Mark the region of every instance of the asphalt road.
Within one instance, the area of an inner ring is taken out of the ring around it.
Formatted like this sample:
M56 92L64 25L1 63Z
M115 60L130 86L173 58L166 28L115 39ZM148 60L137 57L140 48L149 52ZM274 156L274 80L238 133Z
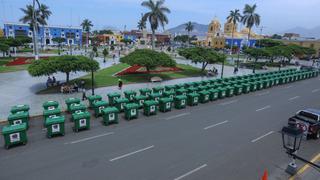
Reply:
M45 131L41 128L42 121L31 121L31 128L28 132L29 141L27 145L14 148L7 150L0 148L0 179L10 180L15 179L33 180L54 179L81 179L143 180L177 180L184 179L208 180L259 179L262 175L264 170L267 169L272 179L286 179L287 177L283 172L289 160L282 148L281 136L279 132L290 116L300 109L307 108L320 108L320 78L314 78L309 80L301 81L256 92L188 108L183 110L174 110L168 113L160 113L156 116L148 117L141 115L139 119L130 121L121 120L119 125L114 125L107 127L101 125L101 118L93 121L91 130L77 133L73 133L71 129L72 125L68 122L66 136L49 139L45 137ZM320 152L320 141L311 140L303 142L300 155L310 158ZM0 144L4 144L2 138Z

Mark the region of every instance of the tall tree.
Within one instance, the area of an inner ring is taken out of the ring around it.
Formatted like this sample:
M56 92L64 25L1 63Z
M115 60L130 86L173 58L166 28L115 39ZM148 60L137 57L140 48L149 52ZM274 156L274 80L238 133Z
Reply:
M140 15L142 16L138 23L137 28L141 31L145 29L146 27L146 21L143 20L143 14Z
M165 0L156 0L158 1L152 0L148 0L141 3L142 6L147 8L150 11L146 13L145 13L142 19L145 23L148 19L148 21L150 24L151 29L152 33L152 49L156 48L155 47L155 33L159 26L160 25L164 29L165 24L168 24L169 21L167 16L166 15L166 14L172 12L168 9L170 8L165 7L164 4Z
M259 59L265 58L269 58L270 56L270 52L264 48L248 48L243 52L252 58L254 58L253 71L253 73L255 73L256 67L256 63L257 63Z
M260 24L260 15L256 13L256 11L257 5L255 4L252 6L246 4L244 9L243 11L243 15L241 20L244 25L249 29L248 38L248 47L250 47L250 39L251 31L253 26L259 26Z
M229 16L227 17L227 21L228 23L232 23L232 34L231 47L230 45L231 49L231 53L232 55L234 44L234 32L236 31L237 23L241 21L241 15L238 9L233 10L235 11L231 10ZM238 58L237 64L237 68L239 68L239 60ZM231 57L232 59L233 61L233 56Z
M194 26L191 21L187 22L185 25L185 29L188 33L188 47L190 44L190 33L194 30Z
M93 26L92 22L88 19L84 19L82 23L81 24L83 31L86 32L86 41L85 52L87 52L87 50L89 43L89 35L91 28L92 26L93 28Z
M42 25L42 26L47 25L47 21L50 15L52 14L48 6L39 3L39 0L33 0L33 5L27 5L25 9L23 8L21 8L21 10L24 14L24 16L19 20L24 23L28 23L30 26L30 28L33 32L33 43L35 58L38 59L37 38L38 38L37 33L38 29L39 31L39 26ZM37 2L38 8L36 9L35 5Z

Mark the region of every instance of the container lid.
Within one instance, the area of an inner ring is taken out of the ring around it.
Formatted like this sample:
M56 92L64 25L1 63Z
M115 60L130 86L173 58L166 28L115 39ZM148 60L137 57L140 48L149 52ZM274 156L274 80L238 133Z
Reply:
M183 95L179 95L174 98L180 100L187 99L187 96Z
M17 106L14 106L11 108L11 112L14 113L20 111L28 111L30 109L29 105L15 105Z
M27 126L26 127L26 123L20 123L22 124L12 125L4 126L2 129L2 134L9 134L22 131L26 130Z
M108 108L104 108L102 111L103 114L115 113L119 113L119 110L115 107L106 107Z
M128 90L123 92L125 93L123 94L136 94L136 92L132 90Z
M145 101L144 104L146 106L158 105L159 103L157 101L151 100L147 100L149 101Z
M142 95L138 95L140 96L135 96L134 99L137 100L145 100L149 97Z
M130 101L126 98L118 98L120 99L116 99L115 102L118 103L126 103Z
M56 101L48 101L43 103L43 107L55 106L55 107L59 105L60 104Z
M154 93L150 94L150 97L161 97L162 95L158 93Z
M110 104L106 101L95 101L97 102L93 102L92 106L93 104L93 107L108 106Z
M120 97L122 95L116 92L112 92L114 93L110 93L109 92L108 97Z
M78 98L69 98L65 100L65 103L68 104L76 103L80 103L80 99Z
M81 112L75 113L72 114L72 118L75 120L81 119L85 118L86 119L91 117L90 113L87 111L83 112L82 110Z
M172 101L174 100L171 98L162 98L158 101L161 103L173 102Z
M138 109L140 106L138 104L134 103L129 103L131 104L127 104L123 107L126 109Z
M100 100L103 98L99 95L92 95L87 98L90 100Z
M57 109L49 110L45 110L43 111L43 115L50 115L54 114L61 113L61 112L60 108L55 108Z
M56 117L51 117L50 119L50 117L46 119L45 124L48 125L57 124L66 122L65 121L65 117L63 116L54 116Z
M25 111L19 111L19 112L12 114L11 113L8 117L8 120L15 120L29 117L29 113Z
M143 88L138 91L145 92L150 92L152 90L147 88Z

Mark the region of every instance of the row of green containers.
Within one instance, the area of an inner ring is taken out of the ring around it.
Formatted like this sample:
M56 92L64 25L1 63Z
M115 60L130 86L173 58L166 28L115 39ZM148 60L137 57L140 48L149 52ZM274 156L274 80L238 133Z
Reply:
M135 91L125 91L125 98L121 98L121 94L117 93L108 94L109 103L102 101L102 97L98 95L89 97L90 106L94 109L96 117L102 115L104 124L108 125L112 123L118 123L118 114L124 111L127 120L138 118L139 112L139 108L144 108L144 114L148 116L157 114L158 110L165 112L170 111L173 105L178 109L186 108L186 104L194 106L200 102L205 103L216 100L219 98L230 97L234 95L238 95L261 89L270 87L274 85L283 84L316 76L318 75L318 71L307 71L285 70L284 71L272 72L228 78L174 85L162 87L156 87L152 90L148 89L140 89L139 97ZM19 105L12 108L11 113L8 119L11 126L4 127L2 132L5 137L6 147L20 143L25 144L27 140L25 131L28 127L29 113L28 115L29 106L25 105ZM44 110L45 126L47 129L47 136L51 137L55 135L64 135L64 126L65 118L61 115L61 111L59 105L56 101L49 101L43 104ZM66 100L68 112L72 113L72 120L75 122L74 129L76 131L90 128L90 113L86 111L86 106L80 103L80 99L74 98L70 98Z

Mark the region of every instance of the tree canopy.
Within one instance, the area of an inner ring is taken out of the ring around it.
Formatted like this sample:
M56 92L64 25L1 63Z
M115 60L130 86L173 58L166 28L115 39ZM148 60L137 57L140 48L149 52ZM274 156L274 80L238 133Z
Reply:
M42 76L46 76L59 72L65 73L66 75L66 82L69 82L69 76L71 72L86 71L84 72L97 71L99 68L99 63L84 56L75 56L66 55L62 56L54 57L47 59L49 60L43 60L35 61L29 66L28 71L31 76L37 77Z
M225 55L214 50L209 48L197 47L195 47L191 48L180 49L178 54L188 59L190 59L192 62L197 63L202 63L202 71L204 71L208 64L212 64L216 63L223 62L226 60L226 56Z
M271 47L283 45L283 42L277 40L269 39L259 39L261 40L257 40L256 45L258 45L260 47Z
M176 62L168 55L162 52L158 52L153 50L147 49L138 49L126 56L121 58L120 61L120 62L125 63L131 65L139 65L145 67L146 67L147 71L151 71L149 70L154 69L157 67L162 66L168 67L172 67L176 66Z

